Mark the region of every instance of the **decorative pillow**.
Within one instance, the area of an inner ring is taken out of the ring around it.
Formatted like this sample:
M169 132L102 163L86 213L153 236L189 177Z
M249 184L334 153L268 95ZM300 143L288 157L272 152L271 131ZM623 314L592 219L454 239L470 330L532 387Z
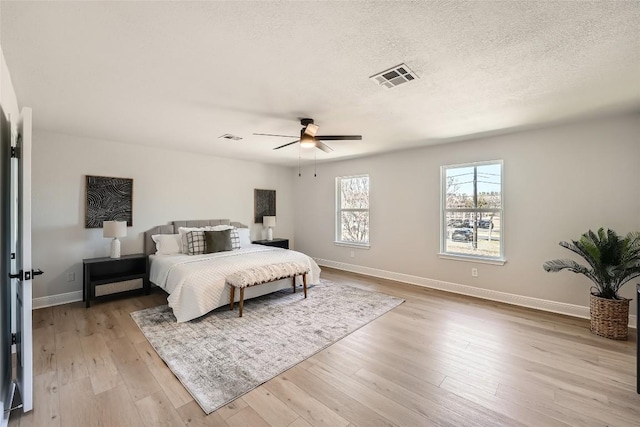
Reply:
M158 235L152 235L152 239L156 245L156 255L165 255L178 254L182 252L181 243L181 239L179 234L160 234Z
M232 230L228 228L227 230L215 231L204 231L204 237L206 248L204 253L213 253L232 250L231 234Z
M189 253L188 250L187 233L191 231L203 231L210 230L213 228L209 226L205 226L207 227L179 227L178 232L179 233L181 237L182 247L182 253Z
M231 232L231 238L232 250L236 250L241 248L240 244L239 237L236 227L229 225L218 225L216 226L210 227L211 232L212 231L221 231L230 230Z
M187 243L188 255L197 255L204 254L206 249L206 244L204 235L205 231L190 231L186 233Z
M231 240L232 250L237 250L241 248L239 234L237 228L233 227L230 231L230 238Z
M251 245L250 232L249 228L237 228L236 231L238 232L239 238L239 246L242 248L247 247Z

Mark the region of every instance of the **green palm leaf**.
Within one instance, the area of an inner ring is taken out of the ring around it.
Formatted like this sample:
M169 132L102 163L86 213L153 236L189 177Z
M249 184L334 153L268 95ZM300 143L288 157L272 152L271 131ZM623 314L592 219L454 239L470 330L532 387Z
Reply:
M640 232L633 232L622 238L614 231L601 228L594 232L590 230L582 235L578 240L569 242L560 242L559 245L577 254L587 263L588 267L569 259L559 259L545 262L542 267L549 272L557 272L565 269L579 274L583 274L595 284L596 295L606 298L619 299L618 291L626 283L635 278L640 277Z

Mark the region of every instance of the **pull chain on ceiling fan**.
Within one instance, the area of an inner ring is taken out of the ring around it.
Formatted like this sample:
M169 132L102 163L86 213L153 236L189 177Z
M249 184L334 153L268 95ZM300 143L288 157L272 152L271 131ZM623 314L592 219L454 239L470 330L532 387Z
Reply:
M316 134L320 126L314 124L314 120L310 118L302 118L299 123L303 126L301 130L299 139L277 147L274 150L280 149L299 142L302 148L310 148L315 147L325 152L330 152L334 150L322 141L326 141L347 140L362 140L362 135L316 135ZM272 134L254 133L253 135L276 137L283 137L296 138L293 136Z

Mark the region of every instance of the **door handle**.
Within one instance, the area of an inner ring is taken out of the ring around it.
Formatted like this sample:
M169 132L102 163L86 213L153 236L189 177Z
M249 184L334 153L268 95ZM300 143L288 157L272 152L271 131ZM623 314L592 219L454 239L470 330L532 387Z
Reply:
M43 270L38 269L34 269L34 270L23 272L25 271L21 270L18 273L14 274L9 273L9 278L14 279L19 279L22 281L31 280L32 278L33 277L38 276L44 274Z
M12 279L18 279L23 280L23 270L20 270L18 273L14 274L9 273L9 278Z

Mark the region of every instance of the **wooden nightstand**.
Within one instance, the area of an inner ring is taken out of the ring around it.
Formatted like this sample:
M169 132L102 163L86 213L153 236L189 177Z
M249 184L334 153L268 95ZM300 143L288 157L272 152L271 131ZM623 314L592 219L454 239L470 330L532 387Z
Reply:
M83 300L89 308L91 299L98 299L103 297L96 297L95 292L96 286L136 279L143 279L143 292L148 295L150 290L150 283L147 276L147 256L144 254L134 254L130 255L125 255L118 258L111 258L107 257L84 259L83 262L84 271L83 278ZM112 295L119 294L125 295L140 291L138 288L133 290L113 293L105 296L111 297Z
M277 247L287 249L289 249L289 239L275 238L272 240L260 240L252 241L252 243L257 244L268 246Z

